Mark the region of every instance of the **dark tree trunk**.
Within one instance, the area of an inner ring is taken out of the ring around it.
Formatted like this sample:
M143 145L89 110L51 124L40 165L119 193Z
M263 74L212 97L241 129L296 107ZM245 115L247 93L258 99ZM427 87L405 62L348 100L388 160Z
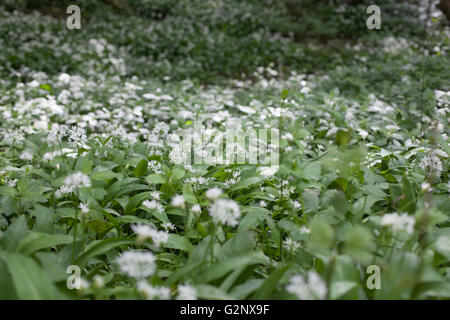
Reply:
M440 0L439 4L437 6L446 16L449 21L450 19L450 0Z

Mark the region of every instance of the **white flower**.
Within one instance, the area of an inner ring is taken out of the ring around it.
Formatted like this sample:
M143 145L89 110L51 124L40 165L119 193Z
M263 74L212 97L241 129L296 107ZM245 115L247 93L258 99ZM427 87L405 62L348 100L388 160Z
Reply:
M192 165L187 163L186 163L183 165L185 170L191 172L191 173L195 173L196 171L197 170L193 169Z
M150 200L147 200L143 201L142 205L146 207L151 210L155 210L160 213L164 212L164 210L163 206L159 202L155 200L149 201Z
M448 155L445 151L438 149L436 149L432 151L433 154L440 157L447 158L448 156Z
M44 154L43 158L45 161L49 161L53 160L54 156L55 156L54 152L48 152Z
M58 79L61 83L66 84L70 82L70 75L66 73L63 73L59 75Z
M171 223L167 222L165 224L164 222L161 226L167 231L174 231L175 229L175 225Z
M85 279L84 278L80 279L80 290L85 290L89 288L90 287L90 283Z
M83 146L86 142L87 138L85 129L77 126L71 126L73 127L68 130L69 138L69 144L74 147Z
M232 179L227 179L225 182L226 186L229 187L230 187L235 184L240 180L240 176L238 179L230 178Z
M156 200L160 200L160 192L156 191L154 191L150 193L151 197Z
M238 171L233 172L233 174L232 174L234 178L236 178L240 176L241 172L241 170L236 170Z
M154 244L158 247L162 244L166 243L168 241L169 237L169 233L166 231L159 231L155 229L152 229L150 235Z
M143 94L143 98L151 100L154 99L159 100L159 97L157 95L150 93L145 93L147 94Z
M292 201L292 206L296 209L301 209L302 207L301 203L300 202L295 200L296 201Z
M195 204L191 207L191 211L194 213L199 213L201 212L201 208L199 204Z
M300 228L300 233L305 234L309 234L310 232L310 231L307 227L303 226Z
M421 185L421 191L424 192L431 192L433 189L429 183L427 182L423 182Z
M82 213L85 214L89 213L89 209L88 205L84 204L85 203L80 203L79 207Z
M137 240L138 242L142 242L151 237L152 231L154 229L147 225L140 224L138 225L132 225L131 227L133 231L137 234Z
M156 134L162 135L166 135L169 132L170 128L166 123L162 122L158 122L155 126L152 132Z
M11 179L13 180L9 180L7 184L8 186L12 188L16 186L18 179Z
M259 205L264 208L268 206L267 205L266 201L262 200L259 202Z
M290 251L295 251L302 246L301 245L299 242L297 242L290 238L286 238L283 242L283 245Z
M290 141L294 139L293 135L290 133L285 133L282 137L283 139L288 140Z
M154 287L150 285L145 281L140 281L137 285L138 291L143 295L145 299L150 300L160 299L161 300L166 300L170 298L170 289L165 287L160 286L156 286Z
M47 137L47 141L51 144L56 145L61 143L63 138L67 133L67 126L57 125L58 124L54 125L53 126L49 133Z
M116 260L122 273L126 274L131 277L136 278L144 278L150 276L154 274L156 270L156 264L154 255L150 252L146 251L133 251L127 251L117 258Z
M148 169L156 173L162 173L161 168L161 164L155 160L152 160L148 162Z
M4 134L4 140L7 144L12 145L17 145L21 143L24 139L24 135L17 131L11 131Z
M287 187L282 189L282 192L281 192L283 196L288 197L290 196L290 194L295 192L295 187L291 186L292 187Z
M33 160L33 156L30 152L26 150L27 151L25 151L20 155L20 159L29 161Z
M448 255L450 254L450 240L448 237L444 236L440 236L437 240L435 244L436 249L439 251Z
M184 208L185 206L185 201L184 196L180 195L176 195L172 198L171 205L175 207Z
M104 284L104 279L99 275L95 275L93 278L93 280L95 287L99 289L103 288L105 283Z
M33 81L27 83L28 86L32 88L35 88L39 86L39 82L37 80L33 80Z
M171 162L177 165L181 165L181 164L185 163L185 162L187 155L179 145L175 145L171 151L170 150L169 157Z
M222 190L219 188L215 187L206 191L206 196L210 201L214 201L219 198L222 194Z
M193 287L190 285L179 285L178 288L178 293L177 300L197 300L197 290Z
M275 175L279 168L278 166L271 166L269 167L261 167L259 170L259 174L265 177L269 177Z
M434 155L430 155L422 158L419 165L422 169L426 171L427 169L431 172L434 172L439 175L443 169L442 164L440 158Z
M71 187L75 189L85 187L90 187L91 183L90 178L86 175L80 172L77 172L66 177L64 181L65 185L70 188Z
M234 200L219 199L210 206L209 212L215 223L220 223L224 225L235 226L239 224L238 220L241 215L240 210L238 205Z
M386 214L382 217L380 225L385 226L390 226L394 232L395 231L405 230L407 233L412 234L414 230L415 221L414 217L410 216L409 215L405 213L400 215L396 213L392 213L394 214Z
M124 127L122 126L111 125L110 128L112 138L113 137L120 140L120 142L124 144L127 148L128 147L132 145L137 142L137 135L134 133L128 133Z
M304 300L313 300L317 299L322 300L326 298L327 288L325 283L315 271L309 271L306 279L305 277L300 275L296 275L291 278L289 283L285 289L290 293L296 295L299 299Z
M72 193L74 188L72 187L74 186L70 186L62 185L55 193L55 197L58 198L62 197L64 195Z

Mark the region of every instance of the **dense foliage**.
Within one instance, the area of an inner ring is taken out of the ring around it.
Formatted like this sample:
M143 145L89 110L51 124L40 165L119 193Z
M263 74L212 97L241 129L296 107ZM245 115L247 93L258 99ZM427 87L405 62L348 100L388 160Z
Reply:
M365 28L367 1L323 1L319 7L311 1L171 1L126 1L80 1L18 1L0 0L0 299L128 299L326 299L450 299L450 215L448 160L448 128L450 97L449 29L444 17L427 16L427 7L416 1L378 1L383 10L381 31ZM230 128L277 128L280 136L280 165L222 164L193 165L179 150L179 141L190 133L195 121L201 121L205 132L213 137ZM82 9L82 30L67 30L64 4L79 3ZM81 289L72 291L67 287L69 265L81 267ZM369 289L366 282L370 265L381 267L381 288Z

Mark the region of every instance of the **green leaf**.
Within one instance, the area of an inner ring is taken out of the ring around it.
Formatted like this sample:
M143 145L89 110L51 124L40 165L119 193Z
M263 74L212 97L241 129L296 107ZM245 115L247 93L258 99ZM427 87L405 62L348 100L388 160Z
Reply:
M194 248L187 238L174 234L169 234L169 238L167 242L163 244L163 247L171 249L177 249L188 252L191 252Z
M4 233L3 237L0 240L0 244L3 249L7 251L14 251L19 243L26 235L29 232L24 215L22 215L17 218L13 222Z
M19 299L32 300L51 300L61 298L61 297L56 288L47 275L37 263L33 259L16 253L9 253L4 251L0 251L0 258L7 266L11 275L17 296Z
M162 184L167 183L167 177L162 174L150 174L145 178L148 183L153 184Z
M261 213L262 212L254 211L247 214L242 218L240 223L238 227L238 233L242 231L245 231L250 229L255 228L265 219L266 215Z
M7 267L6 263L2 260L0 258L0 289L1 287L0 294L0 300L10 300L14 299L14 300L18 299L18 298L15 291L14 285L12 281L11 276Z
M311 239L309 243L313 250L323 251L329 249L333 241L334 235L334 231L327 221L321 218L314 218L310 225L310 229Z
M320 164L316 163L308 163L302 170L302 178L307 179L313 181L318 181L321 177L321 168Z
M17 195L17 191L13 188L8 186L0 186L0 194L5 196L5 195L9 196L14 197Z
M316 212L319 208L319 203L318 192L311 190L305 190L302 195L303 204L303 208L305 212Z
M123 176L120 174L112 172L114 171L108 170L102 170L104 171L100 171L92 172L91 176L90 176L92 180L105 181L105 182L112 179L116 178L116 177L120 179ZM97 169L97 168L98 167L94 168Z
M53 91L52 90L52 87L48 84L42 84L41 83L40 88L49 92Z
M263 279L251 279L239 285L237 285L231 290L230 294L238 299L242 300L247 298L250 294L260 288L264 281Z
M76 259L75 264L81 267L83 267L87 264L90 259L97 256L105 253L115 248L120 246L125 245L135 244L135 241L131 240L127 240L122 238L110 238L108 239L99 241L93 245L86 251L83 253Z
M345 252L354 258L364 263L369 263L372 257L371 253L372 241L372 235L369 229L365 227L361 226L356 226L349 230L346 235L346 243Z
M229 239L220 249L218 257L219 260L225 260L229 258L241 255L244 255L255 247L256 243L256 235L254 231L241 231L234 236Z
M134 174L136 177L140 177L144 175L147 171L147 167L148 163L145 159L142 159L138 164L134 170Z
M36 218L36 220L35 231L45 233L50 233L53 231L54 217L54 209L37 204L35 206L35 210L34 214Z
M247 178L240 181L233 186L232 190L235 191L257 184L265 180L265 177L261 176L252 176L254 177Z
M125 208L125 213L129 214L130 213L135 209L139 207L139 205L143 200L147 199L151 199L151 197L150 192L143 192L133 196L129 201Z
M358 283L350 281L336 281L331 284L330 289L330 299L334 300L342 297L348 293L352 290L358 287Z
M280 266L274 271L269 276L258 289L253 296L252 299L261 300L270 299L273 292L276 288L281 278L284 274L289 268L289 265L282 265L284 266Z
M87 157L80 157L77 161L75 169L76 171L80 171L88 176L91 172L94 164L93 160L92 160Z
M238 256L229 258L223 261L218 262L212 265L205 269L202 275L201 279L205 282L209 282L220 278L224 276L236 268L244 266L248 266L258 264L268 264L270 259L260 252L254 251L250 252L244 256Z
M85 222L88 227L92 230L98 233L107 231L107 230L111 228L112 226L111 224L103 220L96 219L92 219Z
M351 132L342 130L339 130L336 135L336 142L338 146L343 147L347 145L350 141L352 137Z
M185 174L185 170L180 168L176 168L172 170L170 174L170 180L171 182L175 182L179 180L184 177Z
M350 209L350 206L346 198L344 193L342 191L336 190L332 189L334 190L327 190L323 198L323 204L325 207L330 206L334 207L342 216L346 214Z
M115 218L115 222L116 221L120 224L129 224L133 223L138 224L147 224L153 226L155 225L150 221L150 220L137 217L138 216L128 215L125 215Z
M279 245L281 239L280 232L277 227L275 223L272 218L268 215L267 215L265 219L270 229L272 238L275 244Z
M236 300L232 296L227 294L221 290L213 286L202 284L196 286L198 298L208 300Z
M402 186L402 196L400 200L398 202L399 209L403 212L414 213L416 208L416 201L415 192L412 184L405 175L403 175Z
M17 252L21 253L25 255L29 255L39 250L53 247L58 245L67 244L71 243L73 241L73 237L71 235L59 234L54 234L38 233L34 232L29 234L21 241L17 247Z
M192 188L190 184L184 184L182 188L182 193L186 202L190 204L196 204L197 202L197 200L194 193Z

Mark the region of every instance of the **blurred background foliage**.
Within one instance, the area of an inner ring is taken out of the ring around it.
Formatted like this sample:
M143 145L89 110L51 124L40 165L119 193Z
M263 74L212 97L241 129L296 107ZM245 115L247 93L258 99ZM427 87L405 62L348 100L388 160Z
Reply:
M244 1L166 0L0 0L0 4L7 10L20 10L31 14L35 12L56 18L54 34L72 46L86 47L89 40L97 34L102 34L107 42L118 48L127 65L126 76L166 78L173 80L193 79L205 84L222 82L229 78L251 80L256 69L261 66L273 65L281 78L293 70L306 74L323 74L331 79L323 83L325 91L337 87L342 92L352 95L370 93L375 89L384 93L386 99L397 99L405 103L410 98L416 101L417 83L423 87L423 69L430 75L425 86L436 87L437 82L450 83L450 69L447 56L438 53L428 57L423 52L448 50L449 36L443 31L448 22L443 14L438 24L432 24L431 18L438 10L438 0L423 1L415 0L402 1L390 0L376 1L382 12L382 30L367 30L366 23L368 16L366 10L373 0L248 0ZM55 50L42 39L42 47L21 57L11 51L8 62L14 70L23 65L52 74L63 72L77 73L80 67L76 59L56 55ZM17 30L24 26L18 26L13 22L2 24L2 37L9 47L20 49L26 41ZM69 4L78 4L82 11L82 29L69 31L65 27L66 9ZM414 56L399 55L393 50L392 54L386 54L383 49L386 45L386 37L391 47L406 39L411 50L415 51ZM404 65L411 63L418 67L409 71ZM448 44L442 48L434 47L436 42ZM42 59L51 60L52 64L41 64ZM404 81L407 75L412 81Z

